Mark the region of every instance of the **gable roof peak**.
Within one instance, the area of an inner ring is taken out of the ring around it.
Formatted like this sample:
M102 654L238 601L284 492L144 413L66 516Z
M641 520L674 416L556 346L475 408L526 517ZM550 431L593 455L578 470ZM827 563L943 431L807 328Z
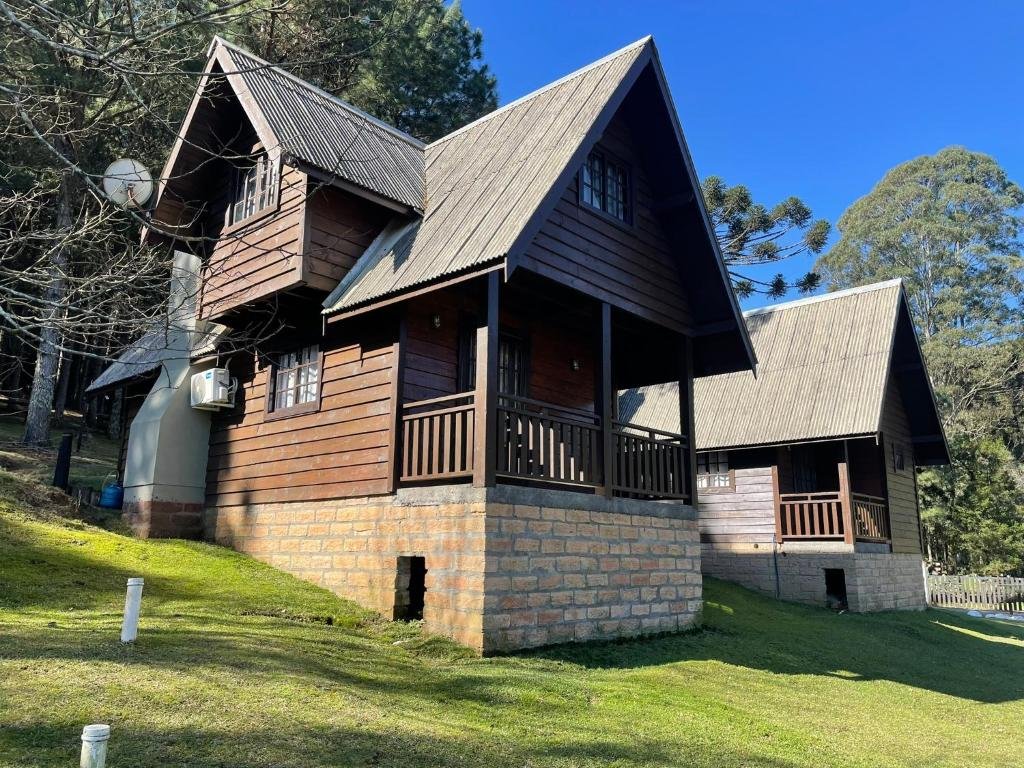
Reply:
M368 113L336 95L329 92L258 56L216 34L208 47L208 56L212 56L218 46L242 55L256 63L258 68L267 68L298 85L302 88L316 93L352 113L366 120L383 129L398 138L421 150L426 146L424 142L394 126Z
M743 316L747 318L771 313L780 310L786 310L798 307L844 298L849 296L899 287L903 285L902 277L888 280L797 299L744 311Z
M649 44L653 46L653 35L649 35L625 46L593 62L512 101L474 120L427 145L428 149L438 146L466 131L471 129L495 117L521 105L571 80L581 76L612 61L625 54L644 47Z

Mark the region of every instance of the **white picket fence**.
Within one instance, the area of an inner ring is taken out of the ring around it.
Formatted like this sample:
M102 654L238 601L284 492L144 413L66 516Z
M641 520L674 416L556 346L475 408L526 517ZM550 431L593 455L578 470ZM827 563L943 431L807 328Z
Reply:
M930 601L932 605L939 607L965 609L987 609L1008 612L1024 612L1024 578L1004 577L992 577L969 575L929 575L927 579Z

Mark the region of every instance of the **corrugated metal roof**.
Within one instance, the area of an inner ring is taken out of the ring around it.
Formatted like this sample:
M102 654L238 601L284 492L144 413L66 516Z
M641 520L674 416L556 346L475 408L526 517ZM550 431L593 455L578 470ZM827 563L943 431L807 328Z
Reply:
M236 77L242 81L285 155L290 155L351 183L416 210L423 209L424 144L417 139L365 113L344 101L217 37L210 50L222 50L229 64L223 67L230 81Z
M407 231L392 247L372 253L372 263L361 270L358 278L341 287L325 300L326 313L336 312L447 275L451 275L503 259L578 150L632 66L651 42L646 38L519 100L515 101L426 147L426 195L423 222Z
M165 360L170 360L184 356L178 332L173 332L165 323L160 323L124 349L118 357L87 387L86 392L91 393L106 389L155 370L160 367ZM212 324L204 330L188 332L189 337L190 358L213 351L217 343L227 331L226 327L218 324Z
M747 371L697 379L694 384L696 446L701 449L784 443L878 432L902 289L900 281L895 280L749 311L744 315L759 363L757 378ZM627 391L620 398L620 412L625 420L671 431L678 429L678 399L676 387L670 384Z

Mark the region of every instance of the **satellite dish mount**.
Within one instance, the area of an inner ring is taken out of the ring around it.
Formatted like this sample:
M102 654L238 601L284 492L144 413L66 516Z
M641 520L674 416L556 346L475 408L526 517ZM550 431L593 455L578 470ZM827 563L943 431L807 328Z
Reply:
M104 192L113 203L120 206L142 208L152 195L154 187L153 180L147 169L138 161L127 158L122 158L111 163L104 172L102 184Z

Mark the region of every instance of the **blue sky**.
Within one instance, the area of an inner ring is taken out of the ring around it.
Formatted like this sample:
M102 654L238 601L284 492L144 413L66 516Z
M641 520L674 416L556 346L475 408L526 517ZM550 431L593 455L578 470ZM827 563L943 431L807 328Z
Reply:
M483 29L485 58L498 77L501 104L512 100L650 33L655 38L698 172L749 186L758 200L770 204L790 195L801 197L817 215L835 223L848 205L868 192L888 169L906 160L956 143L995 156L1014 180L1024 184L1024 3L1005 0L887 2L763 1L672 2L495 0L463 0L463 9L470 23ZM810 258L786 261L757 275L801 275L814 261ZM767 303L763 296L743 302L748 307Z

